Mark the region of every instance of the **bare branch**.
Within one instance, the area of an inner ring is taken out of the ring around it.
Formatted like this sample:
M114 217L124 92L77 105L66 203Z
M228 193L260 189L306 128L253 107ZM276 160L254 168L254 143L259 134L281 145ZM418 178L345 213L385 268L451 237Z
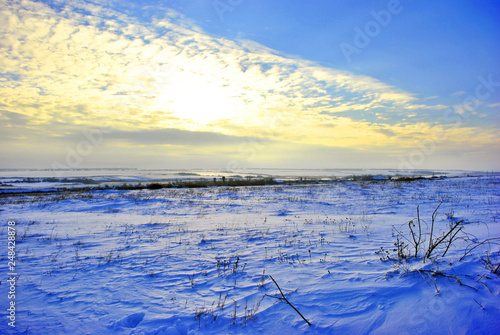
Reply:
M497 238L490 238L483 241L479 243L478 244L467 251L466 250L465 254L458 260L461 261L471 252L476 248L486 243L491 241L500 239L500 237L495 237Z
M437 212L439 208L442 204L444 202L441 202L434 211L432 215L431 228L430 234L428 251L427 252L425 258L428 258L430 255L432 251L433 247L433 242L432 240L433 236L433 232L435 219L437 215Z
M277 283L271 275L268 276L273 280L273 281L279 290L283 298L286 302L288 304L296 311L309 326L311 326L311 323L295 308L286 298L281 289Z

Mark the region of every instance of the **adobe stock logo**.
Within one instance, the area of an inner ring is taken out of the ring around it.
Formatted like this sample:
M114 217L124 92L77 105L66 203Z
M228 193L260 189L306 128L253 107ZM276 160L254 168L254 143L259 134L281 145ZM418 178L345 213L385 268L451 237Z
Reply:
M243 0L214 0L212 3L213 7L217 14L221 23L224 21L224 14L227 12L231 12L243 2Z
M444 124L448 124L447 130L459 129L471 116L473 112L476 112L481 103L488 99L496 90L500 85L500 81L494 81L493 74L489 74L487 78L480 76L477 78L479 83L476 87L473 95L471 94L464 98L462 102L451 107L445 110L442 117ZM399 170L415 169L421 167L425 162L427 158L435 153L438 145L448 140L448 136L445 129L434 133L427 139L416 143L418 148L413 149L406 157L402 156L399 157Z
M383 9L377 12L372 10L370 13L374 19L366 23L363 30L358 25L353 28L355 35L353 39L353 45L343 42L339 44L339 46L347 62L352 63L352 54L360 54L362 50L368 46L374 38L380 34L383 28L387 27L392 21L393 16L402 12L403 8L399 0L390 0L387 5L387 9Z
M80 131L82 139L74 145L68 145L65 147L66 151L64 163L58 161L54 161L50 164L57 177L62 177L67 170L78 168L86 158L92 154L96 148L102 145L105 139L105 135L112 133L114 129L111 126L111 120L106 121L101 121L101 124L89 129L84 129ZM124 90L127 90L126 98L121 98L120 103L121 107L125 110L140 104L144 101L145 97L154 97L157 93L155 84L158 80L159 74L161 69L156 67L152 69L139 69L131 75L124 71L120 81L124 86Z
M244 157L244 159L236 160L232 160L227 163L225 167L226 170L231 170L236 169L245 168L245 162L250 163L254 161L257 157L259 153L264 151L269 145L269 140L263 137L256 137L252 138L246 139L246 141L240 144L238 148L238 152L240 156ZM268 129L274 132L280 127L284 125L286 121L280 116L276 114L269 118L268 125Z
M74 146L67 145L66 148L65 164L55 161L52 162L51 166L55 171L56 177L62 177L66 171L63 170L78 168L85 157L89 156L93 151L95 147L101 145L104 138L104 134L109 134L112 130L112 128L102 126L97 128L82 131L82 135L86 138L81 140Z

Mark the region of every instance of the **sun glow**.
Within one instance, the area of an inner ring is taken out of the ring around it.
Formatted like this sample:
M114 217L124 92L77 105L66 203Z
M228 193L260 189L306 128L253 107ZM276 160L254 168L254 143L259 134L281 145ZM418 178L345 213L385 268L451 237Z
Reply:
M242 109L241 102L236 98L235 94L229 85L225 84L219 80L208 80L200 76L193 75L170 81L159 90L156 104L173 112L173 115L182 119L188 119L196 123L205 124L220 120L240 117L242 113Z

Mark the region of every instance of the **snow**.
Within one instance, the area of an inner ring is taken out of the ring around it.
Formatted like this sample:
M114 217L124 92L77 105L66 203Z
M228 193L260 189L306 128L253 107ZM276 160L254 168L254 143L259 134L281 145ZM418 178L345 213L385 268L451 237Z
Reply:
M375 334L492 334L500 327L500 278L485 261L498 265L500 260L498 239L480 245L460 260L467 250L484 240L500 237L499 218L500 180L496 174L470 176L455 174L459 178L427 179L405 182L381 179L311 184L147 190L105 190L10 194L1 198L0 238L5 244L1 262L0 307L4 312L8 309L7 256L8 219L17 222L16 271L19 275L16 288L16 326L14 333L5 316L0 322L0 333L57 334ZM407 261L381 260L380 249L393 250L398 230L410 239L408 221L416 219L418 206L423 230L428 232L432 214L439 204L434 235L442 234L452 222L464 220L462 239L455 242L445 256L424 262L421 257ZM312 325L308 326L291 307L277 298L281 295L269 275L275 279L288 299ZM144 175L135 170L129 174Z

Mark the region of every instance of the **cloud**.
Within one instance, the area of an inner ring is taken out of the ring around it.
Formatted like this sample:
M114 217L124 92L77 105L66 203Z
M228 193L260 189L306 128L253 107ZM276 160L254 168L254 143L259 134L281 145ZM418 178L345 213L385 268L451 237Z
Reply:
M416 123L407 119L408 115L419 116L424 111L439 111L447 106L423 104L428 99L419 99L415 95L372 78L322 66L310 61L280 54L276 51L246 39L233 40L208 35L191 21L171 9L157 10L145 20L102 5L75 0L54 5L26 0L3 3L0 7L0 93L2 123L25 128L23 141L33 143L44 137L72 141L81 129L91 129L106 120L116 130L107 138L131 145L178 145L191 146L239 144L244 138L336 147L381 150L383 146L405 148L415 145L411 133L417 138L428 136L439 127L439 122ZM451 142L460 142L466 133L470 142L484 143L495 140L494 131L470 127L457 137L449 136ZM375 110L377 114L377 123L365 117ZM12 139L12 132L4 135Z
M393 131L389 129L385 129L381 128L379 129L374 129L374 131L385 135L388 137L391 137L396 136L396 133Z
M453 93L452 92L451 96L455 96L456 97L458 96L462 96L468 93L465 91L458 91Z
M128 143L134 145L170 145L193 146L212 146L217 145L222 146L237 145L243 143L247 143L256 140L248 137L231 136L210 132L199 132L174 129L156 129L152 130L127 131L111 130L106 136L106 140L108 140Z
M29 118L25 115L18 113L0 110L0 119L3 125L6 126L24 126L28 124L29 120Z

